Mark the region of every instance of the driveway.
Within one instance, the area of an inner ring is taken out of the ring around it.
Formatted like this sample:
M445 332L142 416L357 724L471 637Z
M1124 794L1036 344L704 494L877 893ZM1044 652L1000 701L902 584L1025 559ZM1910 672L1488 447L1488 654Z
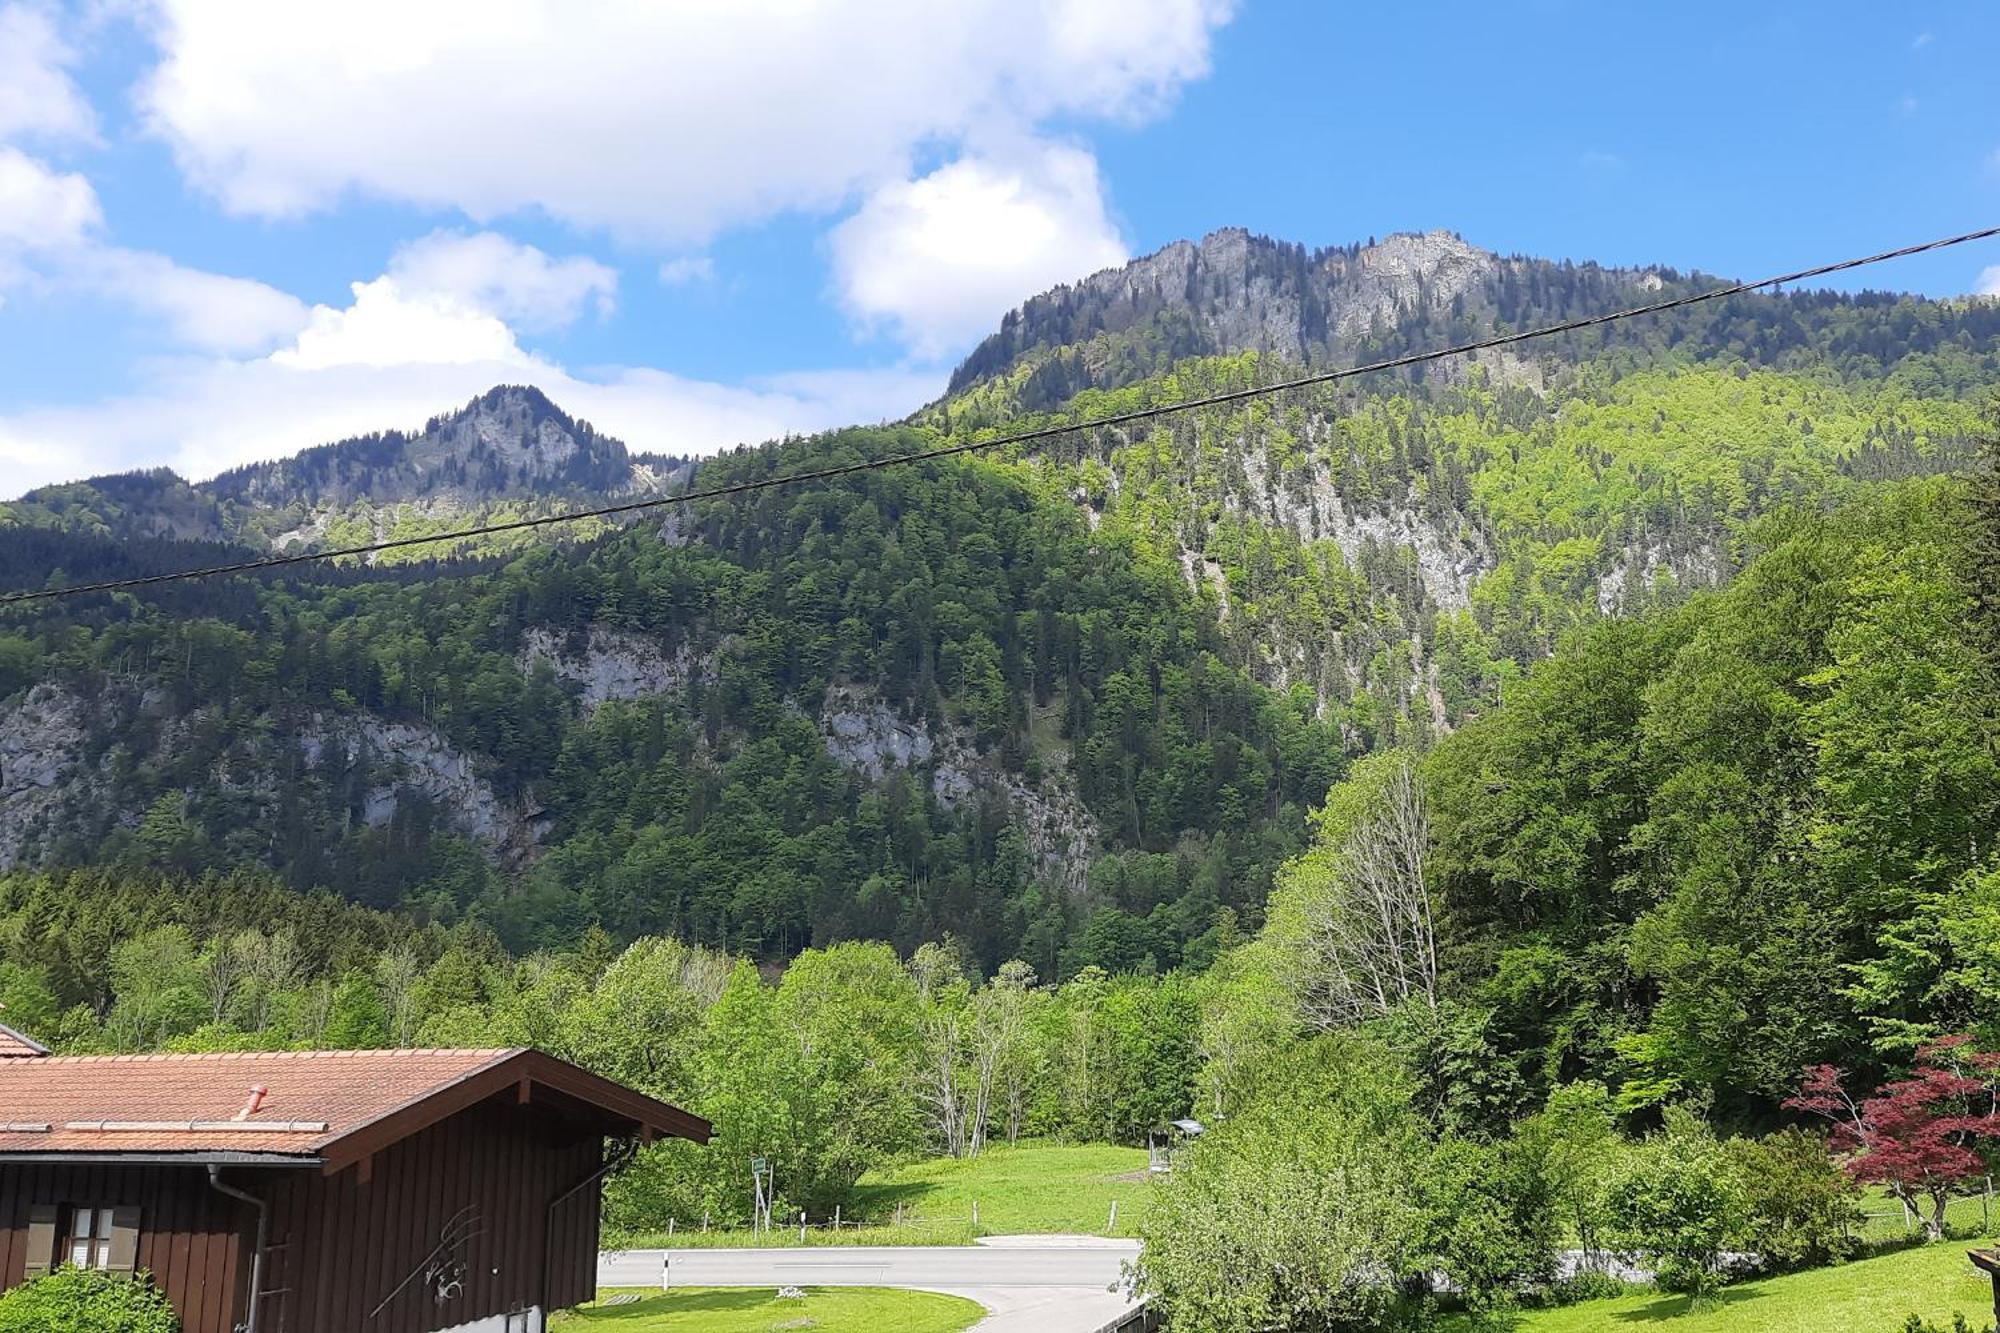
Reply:
M973 1299L990 1311L974 1333L1094 1333L1131 1308L1133 1303L1118 1290L1121 1263L1138 1256L1138 1243L1090 1237L997 1237L973 1246L927 1247L820 1247L764 1249L678 1249L671 1251L673 1284L677 1286L884 1286L936 1291ZM654 1249L602 1253L598 1270L599 1287L658 1287L665 1251Z

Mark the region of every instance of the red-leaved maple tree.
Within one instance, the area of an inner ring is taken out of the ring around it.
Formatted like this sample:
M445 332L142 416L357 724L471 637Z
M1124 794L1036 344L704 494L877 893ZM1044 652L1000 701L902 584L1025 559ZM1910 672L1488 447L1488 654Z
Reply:
M1919 1216L1932 1239L1942 1237L1947 1203L1969 1181L1984 1175L1987 1166L1976 1148L1980 1141L2000 1138L2000 1052L1977 1050L1970 1034L1958 1034L1921 1046L1909 1078L1883 1084L1873 1095L1857 1102L1846 1090L1844 1072L1829 1064L1808 1069L1799 1094L1784 1101L1785 1107L1817 1115L1831 1121L1833 1145L1848 1152L1844 1167L1856 1181L1881 1184ZM1925 1217L1922 1201L1930 1202L1931 1212Z

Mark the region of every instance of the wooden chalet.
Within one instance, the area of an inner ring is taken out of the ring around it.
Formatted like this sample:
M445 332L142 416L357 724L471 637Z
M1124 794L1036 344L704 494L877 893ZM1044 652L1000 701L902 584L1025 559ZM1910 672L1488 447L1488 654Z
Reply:
M547 1314L594 1297L602 1179L635 1146L666 1136L707 1143L708 1122L535 1050L407 1050L61 1057L0 1026L0 1289L66 1264L149 1274L179 1311L186 1333L541 1333Z

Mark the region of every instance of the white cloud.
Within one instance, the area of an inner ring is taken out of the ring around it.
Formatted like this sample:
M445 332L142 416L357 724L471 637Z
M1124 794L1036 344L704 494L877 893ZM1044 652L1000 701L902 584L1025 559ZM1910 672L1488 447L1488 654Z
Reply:
M0 264L7 252L60 250L80 244L103 220L96 195L89 182L79 174L58 172L15 148L0 144Z
M405 291L391 275L353 285L354 301L346 307L315 306L291 343L263 357L180 357L153 362L139 391L91 404L0 413L0 495L51 482L163 463L195 479L241 464L384 428L411 428L501 382L537 384L557 402L642 451L690 454L843 424L902 416L942 391L942 372L897 370L801 373L731 387L637 367L580 375L522 349L505 321L437 291Z
M574 322L588 304L601 316L609 314L615 301L617 274L606 266L583 255L554 260L540 249L491 232L472 234L442 229L400 248L390 262L388 274L404 292L440 294L501 317L531 331L560 329Z
M95 118L90 106L68 74L77 54L58 32L52 12L38 5L18 3L0 7L0 139L33 134L51 139L92 140L96 134Z
M344 308L316 305L295 343L272 354L273 363L300 370L322 370L346 366L387 367L413 365L522 364L527 360L506 323L494 315L473 308L448 295L432 292L405 292L394 277L386 276L370 281L351 284L355 302Z
M74 257L64 276L104 297L149 312L165 320L171 337L180 345L217 352L254 352L264 350L297 332L307 321L307 306L297 298L261 282L187 268L155 253L95 246Z
M712 281L715 275L714 263L710 256L698 254L681 256L662 262L658 270L658 276L661 283L668 286L677 286Z
M161 255L109 246L101 238L103 219L97 196L89 181L79 174L59 172L14 148L0 144L0 290L31 278L52 290L80 292L160 317L177 344L215 351L256 352L295 332L306 320L304 303L263 283L186 268Z
M916 180L878 188L832 235L835 277L844 303L866 325L888 325L921 357L936 358L991 329L1008 309L1043 289L1124 262L1128 254L1107 214L1095 160L1083 149L1038 143L1006 159L965 157Z
M1234 0L764 0L636 6L611 0L363 0L304 8L252 0L159 0L154 31L162 56L139 99L153 131L169 142L186 175L236 212L284 217L330 206L350 190L486 219L525 209L650 240L699 244L722 227L792 209L826 210L885 180L905 177L919 148L1074 115L1135 119L1157 111L1186 81L1206 74L1212 32L1228 19Z
M1975 286L1975 295L2000 297L2000 264L1984 268Z

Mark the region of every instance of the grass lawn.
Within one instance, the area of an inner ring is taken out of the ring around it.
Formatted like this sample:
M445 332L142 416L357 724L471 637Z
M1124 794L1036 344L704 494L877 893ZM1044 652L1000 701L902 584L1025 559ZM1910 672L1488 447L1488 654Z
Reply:
M665 1294L653 1293L632 1304L591 1306L558 1317L551 1327L581 1333L842 1333L874 1333L892 1328L900 1333L958 1333L984 1317L984 1308L967 1299L931 1293L868 1288L805 1288L803 1298L782 1299L769 1289L690 1288Z
M853 1207L844 1211L844 1220L865 1223L835 1233L819 1225L825 1219L813 1218L805 1244L968 1244L981 1235L1061 1233L1134 1236L1151 1190L1145 1149L1032 1140L1012 1146L994 1145L972 1160L934 1159L864 1176L856 1189ZM676 1249L801 1244L796 1224L789 1230L779 1225L766 1240L743 1232L676 1231L671 1242ZM654 1232L621 1243L630 1249L666 1246L667 1236ZM1119 1203L1115 1230L1106 1230L1112 1201ZM972 1222L972 1205L978 1203L978 1224ZM900 1203L903 1221L894 1225Z
M1975 1329L1992 1322L1992 1289L1988 1279L1971 1266L1964 1253L1971 1243L1944 1242L1844 1265L1733 1285L1705 1310L1690 1314L1686 1298L1647 1293L1523 1314L1516 1327L1518 1333L1597 1333L1601 1330L1658 1326L1665 1333L1899 1333L1907 1315L1914 1312L1948 1328L1952 1314L1962 1312Z

